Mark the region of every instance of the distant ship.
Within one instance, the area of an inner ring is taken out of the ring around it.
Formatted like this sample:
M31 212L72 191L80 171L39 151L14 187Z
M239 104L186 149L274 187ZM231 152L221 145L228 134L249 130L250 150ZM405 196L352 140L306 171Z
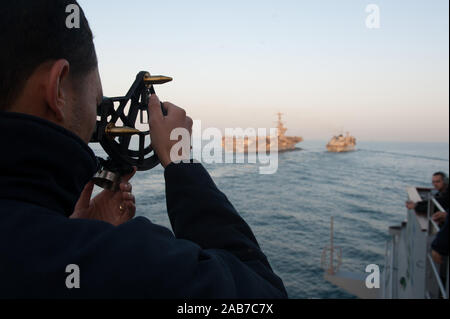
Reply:
M327 150L330 152L346 152L353 151L355 150L356 142L356 138L352 136L347 132L345 137L341 134L337 136L335 136L330 140L326 146Z
M222 147L227 151L231 151L235 153L268 152L270 151L270 146L277 142L278 142L278 152L297 150L300 149L295 146L299 143L303 141L303 137L293 136L286 136L285 134L287 130L284 126L282 119L282 113L277 113L278 117L277 127L278 131L278 136L274 137L266 136L268 137L246 138L238 138L222 137Z

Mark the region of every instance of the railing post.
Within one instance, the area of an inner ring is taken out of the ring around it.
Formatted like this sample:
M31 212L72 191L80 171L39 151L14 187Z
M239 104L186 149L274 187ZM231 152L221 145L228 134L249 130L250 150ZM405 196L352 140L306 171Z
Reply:
M392 247L391 269L392 282L391 287L391 298L393 299L397 299L398 297L397 288L398 284L397 277L397 269L398 269L396 264L397 260L396 256L397 254L397 235L394 235L392 239L393 244Z
M334 270L333 262L334 254L333 235L333 216L331 216L330 236L330 271L330 275L334 275L335 271Z
M432 195L428 201L428 206L427 215L428 221L427 238L428 238L426 254L425 270L426 278L426 294L432 298L437 298L441 297L445 299L449 299L449 272L448 258L447 256L446 278L446 282L444 286L440 276L442 267L437 267L434 263L432 256L432 251L431 244L433 239L432 237L440 230L438 225L432 220L432 216L434 212L435 207L440 211L444 211L441 205L436 200Z

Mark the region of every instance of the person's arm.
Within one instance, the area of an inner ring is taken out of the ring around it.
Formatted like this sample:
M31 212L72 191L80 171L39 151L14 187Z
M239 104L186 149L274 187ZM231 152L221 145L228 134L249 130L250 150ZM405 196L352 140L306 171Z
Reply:
M164 103L164 107L167 111L166 117L162 113L160 101L156 95L151 95L149 105L149 121L152 146L157 154L165 171L167 205L170 221L176 238L189 241L199 246L206 255L210 255L221 267L208 269L218 273L227 272L235 279L229 283L228 288L232 290L236 296L256 297L261 296L276 298L281 297L288 297L285 288L280 278L274 274L265 256L262 252L250 228L235 210L224 194L219 191L209 175L201 164L173 164L171 149L178 141L171 140L170 136L173 130L182 128L192 132L192 120L187 116L184 110L168 102Z
M283 284L279 277L275 275L266 257L261 250L256 239L247 223L242 219L224 194L218 190L208 173L201 164L171 164L165 170L167 206L171 225L176 237L180 239L186 239L194 242L204 249L219 249L224 251L223 255L232 254L248 267L246 271L255 273L260 276L259 280L268 282L282 293L287 295ZM243 281L237 284L250 284ZM242 266L241 271L247 268Z
M448 226L449 218L448 213L444 224L444 225L439 231L431 245L432 249L441 255L446 256L448 256L449 250Z
M264 256L261 252L256 240L248 225L238 214L227 198L216 186L208 173L201 164L196 163L172 164L165 169L167 207L171 224L176 237L190 240L195 242L205 249L212 248L223 249L233 253L237 256L253 254L253 259L258 259ZM265 257L261 260L266 262Z

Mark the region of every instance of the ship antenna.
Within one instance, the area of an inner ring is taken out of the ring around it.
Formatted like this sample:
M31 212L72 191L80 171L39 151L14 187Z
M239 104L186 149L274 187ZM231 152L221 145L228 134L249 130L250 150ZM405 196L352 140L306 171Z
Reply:
M283 136L284 136L285 133L287 129L285 128L284 127L282 120L282 115L284 115L283 113L279 112L277 113L278 119L277 125L278 131L278 136L279 138Z
M278 119L278 124L281 125L282 125L282 115L285 115L283 113L279 112L277 113Z
M322 254L322 258L321 264L322 262L322 268L327 271L328 275L334 275L338 272L340 267L342 263L342 248L340 247L335 247L334 244L334 219L332 215L331 217L330 234L330 246L328 247L324 247ZM334 263L334 259L335 249L337 252L337 264L335 267ZM329 252L329 261L328 266L326 261L327 252Z

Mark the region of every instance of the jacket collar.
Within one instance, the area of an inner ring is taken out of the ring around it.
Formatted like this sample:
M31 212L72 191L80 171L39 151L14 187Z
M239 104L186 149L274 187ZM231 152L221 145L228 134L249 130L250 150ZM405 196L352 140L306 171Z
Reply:
M8 199L32 203L58 212L67 216L71 215L83 188L96 172L98 164L95 155L88 145L77 136L64 128L42 119L24 114L5 112L0 112L0 199Z

